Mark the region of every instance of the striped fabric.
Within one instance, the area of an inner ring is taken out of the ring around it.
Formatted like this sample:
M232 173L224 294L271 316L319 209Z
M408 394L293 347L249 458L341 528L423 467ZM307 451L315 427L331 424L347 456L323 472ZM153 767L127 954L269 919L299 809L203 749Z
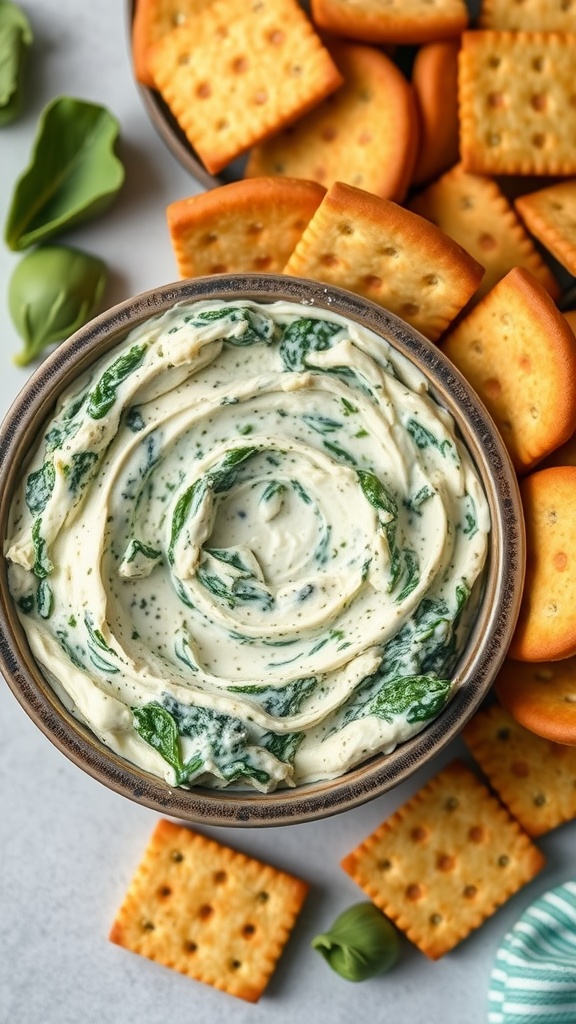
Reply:
M543 895L530 906L505 937L498 951L491 975L489 995L489 1024L576 1024L576 880L572 880Z

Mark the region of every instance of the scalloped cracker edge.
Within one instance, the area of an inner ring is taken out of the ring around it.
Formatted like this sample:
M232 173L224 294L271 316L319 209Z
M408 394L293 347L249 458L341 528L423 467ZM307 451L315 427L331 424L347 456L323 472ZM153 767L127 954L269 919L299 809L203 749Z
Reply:
M576 46L576 34L476 31L463 33L459 62L460 153L465 170L483 174L502 174L566 176L576 174L576 148L573 141L576 131L576 106L574 102L574 53Z
M544 857L519 826L463 762L455 761L434 778L343 860L342 867L378 906L429 958L436 960L453 948L535 875L544 865Z
M438 338L476 290L482 278L483 269L464 249L436 227L417 215L393 203L339 182L329 189L284 269L286 274L311 278L351 290L375 302L403 319L432 340Z
M110 940L123 947L244 1000L255 1003L261 995L288 939L308 890L307 884L285 873L176 824L161 819L157 825L110 932Z

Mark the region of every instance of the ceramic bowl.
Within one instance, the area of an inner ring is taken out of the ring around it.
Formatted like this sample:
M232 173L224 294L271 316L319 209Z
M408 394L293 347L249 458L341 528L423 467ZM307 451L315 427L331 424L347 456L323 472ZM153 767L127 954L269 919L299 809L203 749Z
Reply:
M377 755L336 780L319 782L263 795L244 791L171 788L168 784L130 764L105 747L64 708L34 662L8 590L5 561L0 564L0 667L11 689L34 722L68 758L106 786L142 804L179 819L225 825L264 826L302 822L349 809L387 791L410 776L455 737L486 695L508 648L519 610L525 562L523 522L515 475L501 439L479 399L440 350L392 314L354 294L301 279L271 275L219 276L185 281L146 292L105 312L56 349L28 381L7 415L0 434L0 531L6 537L8 508L45 421L52 415L57 398L89 365L122 340L129 330L178 302L209 299L302 302L343 315L384 337L397 351L407 356L427 377L433 397L453 415L459 432L473 457L489 503L492 523L484 592L474 627L456 670L457 690L443 712L421 732L386 755Z
M186 170L206 189L211 189L238 179L242 174L236 162L225 169L220 177L210 174L200 160L174 116L158 91L136 82L137 89L146 112L153 126L169 150ZM126 0L126 19L128 40L131 40L132 28L136 4L136 0Z

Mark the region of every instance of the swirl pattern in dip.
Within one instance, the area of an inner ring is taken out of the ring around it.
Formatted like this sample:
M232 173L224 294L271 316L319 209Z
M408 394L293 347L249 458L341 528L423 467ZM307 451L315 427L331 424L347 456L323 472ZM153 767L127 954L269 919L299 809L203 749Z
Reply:
M119 755L176 785L253 786L260 790L338 776L373 753L389 751L425 726L446 705L477 601L488 544L489 510L477 474L449 414L432 401L423 376L380 337L335 315L288 303L206 302L178 306L138 327L63 397L12 505L7 550L11 589L35 658L65 704Z

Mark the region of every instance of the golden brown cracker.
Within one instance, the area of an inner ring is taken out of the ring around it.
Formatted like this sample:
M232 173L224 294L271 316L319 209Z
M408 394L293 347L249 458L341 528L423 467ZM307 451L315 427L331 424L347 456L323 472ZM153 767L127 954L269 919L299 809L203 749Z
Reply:
M570 0L524 0L520 3L509 0L482 0L479 22L479 27L487 29L517 31L576 32L576 8Z
M517 198L514 205L528 229L543 245L572 275L576 275L576 179L560 183Z
M344 80L344 85L299 121L252 150L246 169L246 176L285 175L314 180L326 186L341 180L388 199L402 202L410 182L418 143L418 126L416 108L411 87L394 63L380 51L360 44L330 42L327 47Z
M285 267L285 274L308 277L351 290L367 297L405 320L432 340L438 338L477 288L483 273L482 268L460 246L429 222L393 203L342 183L337 183L330 188Z
M574 529L574 511L576 507L576 466L548 468L531 474L521 482L521 491L526 527L526 541L527 549L526 576L519 618L509 651L512 657L522 661L536 662L562 659L576 655L576 617L574 610L576 599L576 533Z
M413 44L456 37L467 27L469 18L465 0L439 0L432 4L427 0L390 0L384 5L381 0L364 0L360 3L355 0L311 0L312 16L315 23L322 29L340 36L372 42Z
M386 915L431 959L437 959L453 948L541 869L545 858L505 810L462 762L456 761L446 767L342 861L342 866Z
M420 123L420 141L417 161L412 178L413 184L421 184L431 180L456 163L459 157L459 127L457 90L459 41L445 40L420 47L415 58L412 73L412 81Z
M496 690L502 703L518 723L537 735L553 742L555 746L576 745L576 657L554 662L531 663L506 660L495 682ZM576 751L570 754L569 764L573 765L572 774L573 800L576 801Z
M323 197L326 189L314 182L285 178L255 178L236 182L173 203L166 209L171 241L176 257L179 272L182 277L196 277L204 274L256 272L280 273Z
M429 219L465 248L475 259L485 267L486 273L473 300L477 301L514 267L521 266L529 270L554 299L560 295L560 289L549 267L545 264L506 197L495 181L489 178L467 173L460 163L409 202L409 209Z
M189 13L207 7L214 0L137 0L132 29L132 43L134 70L137 80L150 88L154 88L154 80L148 65L148 50L171 30L186 23Z
M181 826L161 819L157 826L112 927L110 940L130 950L250 1002L258 1001L270 977L292 929L308 889L304 882Z
M459 62L460 149L462 162L466 170L482 174L556 175L563 176L576 174L576 106L574 100L574 55L576 34L477 31L463 33Z
M483 400L502 435L516 469L523 473L569 438L576 428L576 340L565 319L555 306L548 294L529 272L522 268L514 268L460 322L447 336L443 349Z
M216 174L238 155L302 115L342 83L342 78L297 0L215 0L207 9L190 14L185 24L166 35L150 50L149 62L156 85L194 148L209 171Z
M476 714L464 729L462 735L472 754L500 798L529 836L539 836L576 817L576 748L542 738L520 725L502 705L495 704L489 708ZM574 734L576 741L576 703L573 710ZM514 663L509 662L509 671L514 672Z

